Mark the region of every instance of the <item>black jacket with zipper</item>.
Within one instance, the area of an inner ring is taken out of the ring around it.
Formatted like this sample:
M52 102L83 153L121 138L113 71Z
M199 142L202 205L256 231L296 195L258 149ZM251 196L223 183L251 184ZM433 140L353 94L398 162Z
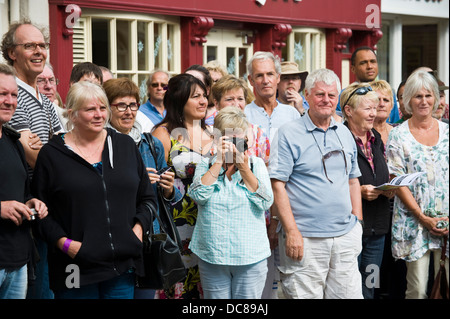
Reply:
M156 198L140 154L134 142L129 136L107 129L107 135L102 155L103 174L78 155L66 147L61 136L55 136L40 151L34 172L32 186L35 195L47 204L50 214L38 223L40 233L49 244L48 258L50 282L50 287L54 290L66 287L66 279L70 273L66 268L70 264L78 265L80 272L80 286L107 280L125 272L131 268L135 269L137 274L143 275L142 244L131 229L138 221L142 224L144 233L149 229L151 214L149 207L156 207ZM73 260L56 247L56 243L62 236L82 243L81 248Z
M389 181L389 172L384 155L384 144L379 133L375 129L371 129L375 136L375 140L372 146L373 159L374 165L374 172L372 169L369 162L360 147L357 144L358 154L358 164L362 175L358 178L361 186L369 184L376 186L383 184ZM362 207L364 224L363 231L363 236L382 235L389 233L391 215L389 199L385 195L380 195L377 199L370 201L363 198L362 201ZM347 122L343 123L348 126Z

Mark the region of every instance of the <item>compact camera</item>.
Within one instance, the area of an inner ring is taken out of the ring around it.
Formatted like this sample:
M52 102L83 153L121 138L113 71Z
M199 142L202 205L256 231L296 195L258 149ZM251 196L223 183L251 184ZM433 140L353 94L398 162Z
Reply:
M33 208L30 208L31 212L32 210L33 215L30 216L31 221L32 220L35 220L36 219L36 215L38 215L37 211Z
M244 152L248 149L248 145L247 141L243 138L236 137L232 137L232 142L236 147L237 150L242 153L243 152Z

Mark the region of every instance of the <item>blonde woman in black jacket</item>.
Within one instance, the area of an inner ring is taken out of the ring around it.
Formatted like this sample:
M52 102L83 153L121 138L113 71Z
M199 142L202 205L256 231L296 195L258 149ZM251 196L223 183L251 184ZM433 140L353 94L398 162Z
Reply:
M53 137L41 150L35 168L33 180L33 189L38 197L46 203L49 208L49 215L39 223L39 230L49 245L48 253L50 285L55 294L55 298L84 299L111 298L132 299L134 293L135 273L143 274L142 251L142 235L148 230L151 220L151 207L156 207L155 196L140 154L132 138L104 127L108 120L110 112L107 98L102 88L95 84L87 82L78 82L70 88L66 101L70 132Z
M352 133L358 148L358 163L361 173L359 180L361 189L363 218L363 248L358 260L362 279L362 291L365 299L374 299L374 289L379 283L379 274L383 256L385 239L390 227L390 206L389 199L394 195L393 191L384 191L374 188L389 181L389 173L385 157L385 147L380 134L373 127L377 112L378 96L367 83L355 83L346 88L341 94L340 103L343 108L344 123Z

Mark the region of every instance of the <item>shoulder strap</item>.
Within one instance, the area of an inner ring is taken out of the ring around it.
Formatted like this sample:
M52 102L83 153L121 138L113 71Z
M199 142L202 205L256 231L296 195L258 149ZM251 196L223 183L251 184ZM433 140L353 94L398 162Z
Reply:
M155 144L152 136L149 132L145 132L143 133L147 140L149 144L150 150L154 159L156 167L156 170L160 169L158 167L158 166L156 154Z

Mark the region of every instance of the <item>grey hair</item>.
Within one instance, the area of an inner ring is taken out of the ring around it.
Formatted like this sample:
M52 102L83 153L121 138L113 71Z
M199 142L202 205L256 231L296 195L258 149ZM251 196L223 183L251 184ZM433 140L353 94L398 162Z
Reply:
M15 75L15 70L12 66L2 63L0 63L0 74L2 74L12 76L14 77Z
M247 63L247 67L248 75L252 76L253 72L253 61L256 60L272 60L274 63L276 72L280 75L281 73L281 64L280 59L277 55L276 57L272 52L262 51L258 51L254 53L254 54L249 60Z
M306 79L305 84L305 90L307 90L309 94L311 93L311 89L314 87L317 82L323 82L327 85L331 85L336 84L337 91L340 92L341 90L341 86L340 81L337 75L331 70L323 68L324 69L317 69L310 73Z
M439 105L439 89L438 84L436 80L432 75L427 72L423 70L419 70L412 73L408 78L405 84L403 95L404 106L406 111L412 115L412 109L410 105L410 102L414 95L418 93L418 90L425 89L433 93L435 99L433 107L433 112L435 112Z
M152 78L154 74L159 73L159 72L164 73L168 76L168 80L170 80L171 76L170 73L162 69L155 69L151 71L148 78L146 82L147 87L151 85Z

